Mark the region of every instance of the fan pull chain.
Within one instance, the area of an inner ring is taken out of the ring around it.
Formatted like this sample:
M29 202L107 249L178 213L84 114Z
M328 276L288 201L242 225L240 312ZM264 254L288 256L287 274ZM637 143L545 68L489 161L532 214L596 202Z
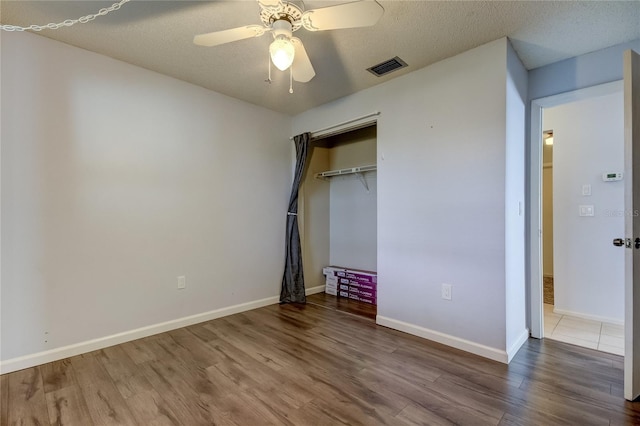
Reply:
M289 93L291 94L293 93L293 89L292 82L293 82L292 75L292 67L288 68L290 69L290 84Z
M272 83L271 74L271 60L269 52L268 55L268 79L265 81L268 82L270 84Z
M16 31L20 32L29 30L34 31L40 31L48 29L55 30L64 27L69 27L78 23L84 24L94 20L98 17L106 15L111 12L119 10L122 5L130 1L131 0L121 0L118 2L113 4L109 7L100 9L98 12L75 19L67 19L58 23L51 23L44 25L39 25L33 24L26 27L12 25L0 24L0 30L9 31Z

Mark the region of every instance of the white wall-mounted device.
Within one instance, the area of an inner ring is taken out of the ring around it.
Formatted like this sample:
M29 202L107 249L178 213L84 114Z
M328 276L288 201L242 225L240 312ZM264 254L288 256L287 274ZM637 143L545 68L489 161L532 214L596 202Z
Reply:
M608 182L615 181L619 181L623 179L623 173L619 172L607 172L602 174L603 181Z

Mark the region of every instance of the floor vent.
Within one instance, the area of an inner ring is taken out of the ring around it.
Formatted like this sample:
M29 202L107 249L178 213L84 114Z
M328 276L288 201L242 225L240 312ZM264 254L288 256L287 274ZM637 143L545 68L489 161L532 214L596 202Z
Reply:
M371 67L366 70L379 77L380 77L401 68L407 67L407 64L397 56L393 58Z

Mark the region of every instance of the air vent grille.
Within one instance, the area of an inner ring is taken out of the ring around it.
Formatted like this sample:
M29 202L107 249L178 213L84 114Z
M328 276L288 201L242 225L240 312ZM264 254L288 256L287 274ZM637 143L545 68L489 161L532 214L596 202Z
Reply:
M366 70L379 77L380 77L401 68L407 67L407 64L397 56L393 58L371 67Z

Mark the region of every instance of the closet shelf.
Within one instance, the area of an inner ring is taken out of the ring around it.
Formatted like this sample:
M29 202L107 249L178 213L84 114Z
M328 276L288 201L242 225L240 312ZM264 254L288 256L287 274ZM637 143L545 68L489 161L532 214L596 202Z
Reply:
M327 180L332 177L341 176L352 174L356 174L358 176L366 191L369 192L369 188L367 183L363 175L364 172L373 171L377 169L377 165L367 165L363 166L327 171L318 173L314 176L319 179Z
M328 171L322 172L315 174L315 177L319 179L326 179L332 177L353 174L361 173L371 171L375 171L378 167L375 165L364 165L366 166L361 166L349 168Z

